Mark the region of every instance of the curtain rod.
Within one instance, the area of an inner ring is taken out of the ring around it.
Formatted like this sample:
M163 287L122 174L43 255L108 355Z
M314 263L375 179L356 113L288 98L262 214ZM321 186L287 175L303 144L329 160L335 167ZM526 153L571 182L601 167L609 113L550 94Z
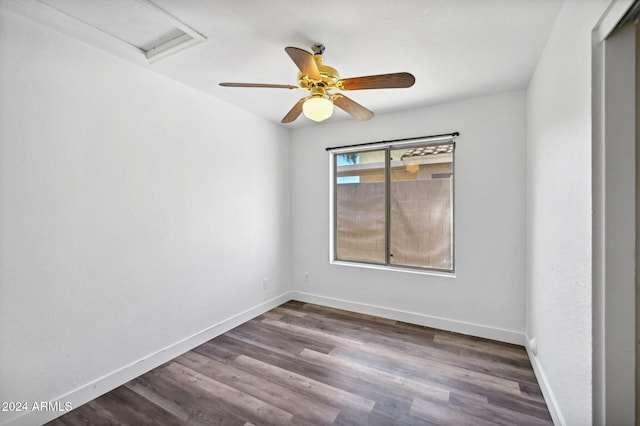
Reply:
M366 146L383 145L391 145L399 143L405 144L406 143L411 143L412 141L416 141L442 138L447 137L455 138L461 134L458 132L452 132L443 134L400 139L384 141L360 143L358 144L348 145L332 147L327 147L325 151L330 151L349 148L353 148Z

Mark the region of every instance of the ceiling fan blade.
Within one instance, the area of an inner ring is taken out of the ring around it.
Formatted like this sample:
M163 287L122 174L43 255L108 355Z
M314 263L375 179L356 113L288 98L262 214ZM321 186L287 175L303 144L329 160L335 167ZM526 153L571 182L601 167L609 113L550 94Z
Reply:
M316 63L314 59L312 54L302 49L294 47L286 47L285 50L297 66L302 73L312 79L317 80L321 80L321 76Z
M356 90L371 89L394 88L405 88L413 86L415 82L415 78L412 74L405 72L397 73L375 75L342 79L337 82L337 86L342 90Z
M220 86L229 87L235 87L258 88L273 88L294 89L299 89L299 87L291 85L271 84L249 83L240 83L224 82L219 84Z
M374 115L374 113L351 99L341 94L333 94L332 99L334 104L355 118L359 120L363 121L371 119Z
M281 123L289 123L295 121L302 112L303 111L302 107L304 102L307 98L301 98L294 106L284 117L281 121Z

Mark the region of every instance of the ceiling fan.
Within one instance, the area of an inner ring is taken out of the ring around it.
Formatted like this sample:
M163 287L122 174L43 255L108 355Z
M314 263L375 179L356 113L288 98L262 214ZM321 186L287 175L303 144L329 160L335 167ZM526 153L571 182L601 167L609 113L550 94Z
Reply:
M325 49L322 44L316 44L312 46L313 55L305 50L295 47L286 47L285 50L299 69L298 78L298 86L277 84L243 83L234 83L228 82L220 83L221 86L232 87L270 88L310 90L310 94L300 99L281 121L283 123L292 123L302 112L308 118L315 121L323 121L332 115L334 104L358 120L368 120L373 117L374 113L341 93L330 93L331 90L347 91L354 90L392 88L404 88L411 87L415 82L415 78L412 74L405 72L375 75L341 79L336 69L324 64L322 55Z

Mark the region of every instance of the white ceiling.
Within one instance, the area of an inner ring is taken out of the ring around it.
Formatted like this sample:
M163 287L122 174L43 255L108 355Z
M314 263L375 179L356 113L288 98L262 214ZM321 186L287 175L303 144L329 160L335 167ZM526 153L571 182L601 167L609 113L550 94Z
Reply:
M403 110L468 97L526 88L563 0L370 0L362 1L324 0L320 2L284 0L151 0L157 5L206 37L206 41L150 65L150 69L277 123L306 92L286 89L230 88L217 86L222 81L261 83L296 84L297 68L284 51L286 45L308 49L317 41L325 45L324 63L338 69L342 78L405 71L413 73L417 80L412 88L352 91L345 94L377 114ZM320 125L301 116L295 123L286 126ZM344 111L336 110L330 121L350 119Z

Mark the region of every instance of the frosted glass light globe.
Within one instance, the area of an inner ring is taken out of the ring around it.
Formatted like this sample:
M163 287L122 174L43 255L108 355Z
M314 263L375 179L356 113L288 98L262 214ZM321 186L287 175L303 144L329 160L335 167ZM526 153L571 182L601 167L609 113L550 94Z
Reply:
M303 105L303 112L306 117L314 121L319 122L329 118L332 114L333 110L333 104L330 100L325 97L321 96L313 96L305 101Z

